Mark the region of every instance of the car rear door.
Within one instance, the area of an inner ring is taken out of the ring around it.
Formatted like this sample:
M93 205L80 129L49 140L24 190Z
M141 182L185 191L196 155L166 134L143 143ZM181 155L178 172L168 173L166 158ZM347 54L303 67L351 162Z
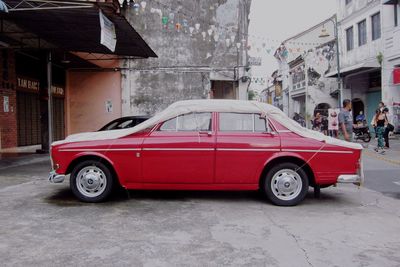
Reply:
M149 183L174 184L199 184L212 183L214 179L215 155L215 141L216 137L212 118L213 114L209 112L207 113L192 113L179 116L163 123L144 140L142 151L142 182Z
M279 135L271 130L267 123L267 118L263 117L259 114L229 113L218 113L216 149L216 170L215 179L216 183L225 184L251 184L258 183L259 176L264 166L265 162L275 153L280 151L280 140Z

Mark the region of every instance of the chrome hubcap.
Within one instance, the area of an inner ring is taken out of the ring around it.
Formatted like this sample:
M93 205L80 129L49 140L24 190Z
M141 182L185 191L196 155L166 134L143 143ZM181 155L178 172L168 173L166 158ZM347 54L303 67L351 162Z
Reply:
M276 173L272 178L271 183L271 188L274 195L278 198L282 200L291 200L297 197L300 193L302 189L302 181L300 175L295 171L291 169L282 169Z
M103 171L99 168L95 166L88 166L81 169L78 174L76 179L76 183L78 191L82 194L87 197L96 197L100 195L104 192L107 183L106 176Z

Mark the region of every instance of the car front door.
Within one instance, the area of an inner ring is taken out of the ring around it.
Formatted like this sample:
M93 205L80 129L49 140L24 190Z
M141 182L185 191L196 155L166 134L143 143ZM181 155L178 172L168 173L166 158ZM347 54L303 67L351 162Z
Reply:
M210 111L205 113L192 113L179 116L164 122L147 137L145 139L143 143L142 154L142 182L147 183L176 184L205 184L212 183L214 179L215 151L215 131L213 125L213 115Z
M279 135L272 131L267 122L267 118L258 114L232 113L219 113L218 117L216 149L216 172L215 179L216 183L225 184L251 184L258 183L259 176L265 163L272 155L280 150L280 140Z

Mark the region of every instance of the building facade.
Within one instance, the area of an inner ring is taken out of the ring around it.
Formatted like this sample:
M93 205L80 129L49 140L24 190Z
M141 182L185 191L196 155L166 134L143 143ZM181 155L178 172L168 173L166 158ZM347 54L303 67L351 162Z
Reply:
M278 73L275 73L275 79L280 81L282 89L280 104L283 111L290 117L298 114L305 119L308 127L312 127L309 122L317 112L327 115L328 108L335 107L338 105L337 81L333 78L326 78L324 74L336 69L336 50L333 18L330 18L295 36L283 41L281 46L276 50L275 55L278 61L279 67ZM330 33L321 38L321 32Z
M352 99L353 109L353 119L361 112L365 114L368 122L372 120L379 102L382 98L382 88L381 69L383 56L382 35L382 17L380 0L338 0L338 5L337 16L338 20L340 57L340 75L342 82L342 99ZM326 77L337 77L337 71L334 70L326 75Z
M351 99L353 104L353 115L354 119L361 111L365 114L368 122L372 120L379 102L383 101L390 111L390 120L395 126L398 133L400 129L399 116L400 112L399 107L400 98L399 85L396 81L397 69L400 65L400 46L397 44L400 42L399 11L399 1L391 0L382 1L380 0L338 0L338 19L340 50L340 60L341 76L343 88L343 98ZM326 77L337 77L337 72L327 73Z
M400 1L396 0L384 0L382 3L382 31L383 45L382 78L382 100L388 105L392 119L396 131L400 133Z
M124 61L122 68L122 115L154 114L177 100L206 98L247 99L247 89L250 82L247 73L247 44L248 18L251 0L199 1L177 1L163 0L155 2L151 1L145 6L137 6L126 12L126 16L157 54L158 58L143 61L134 59Z

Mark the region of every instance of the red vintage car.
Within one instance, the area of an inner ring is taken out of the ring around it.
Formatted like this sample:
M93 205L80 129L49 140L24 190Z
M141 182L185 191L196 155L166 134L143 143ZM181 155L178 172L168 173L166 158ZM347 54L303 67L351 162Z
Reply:
M99 202L105 200L116 184L128 189L176 190L261 190L273 204L285 206L296 205L304 199L310 186L318 189L339 183L352 183L360 185L363 180L361 155L362 149L361 145L334 139L304 128L299 125L273 106L259 102L232 100L188 100L176 102L154 117L132 128L119 130L77 134L69 136L66 140L53 143L51 148L52 170L48 179L55 183L62 182L66 175L70 174L70 188L77 198L86 202Z

